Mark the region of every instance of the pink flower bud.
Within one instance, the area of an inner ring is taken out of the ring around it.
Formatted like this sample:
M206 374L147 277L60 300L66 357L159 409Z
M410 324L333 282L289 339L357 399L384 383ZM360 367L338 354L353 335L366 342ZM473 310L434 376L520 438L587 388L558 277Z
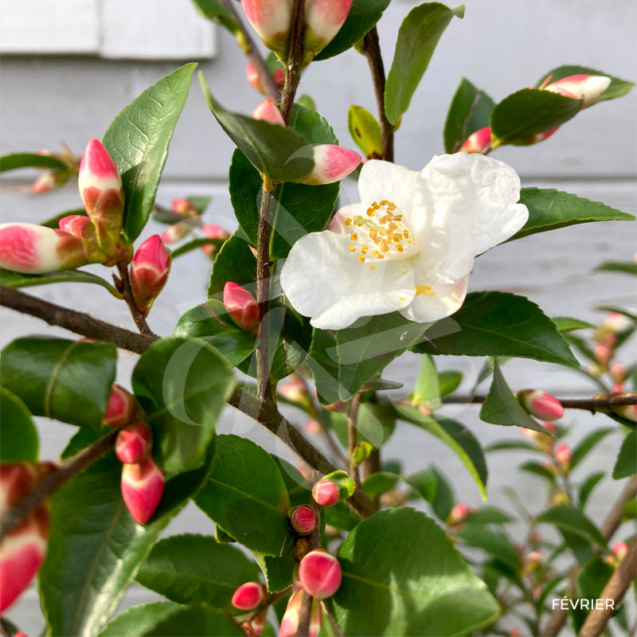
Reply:
M172 201L171 205L174 212L180 215L191 217L198 217L199 213L195 206L187 199L183 198L179 198Z
M469 137L464 142L460 148L460 152L464 151L470 154L475 153L483 154L490 148L491 142L491 127L485 127L475 132Z
M632 327L632 321L626 316L617 312L610 312L603 321L602 327L613 333L622 333L628 330Z
M124 464L122 472L121 489L124 501L133 519L140 524L145 524L151 519L161 500L163 494L165 482L164 473L149 456L142 464Z
M215 239L228 240L231 235L225 228L215 225L203 225L202 230L205 237L211 239ZM207 257L213 258L219 250L216 245L207 245L202 247L202 250Z
M522 637L522 635L521 630L517 627L513 627L515 628L512 628L509 634L509 637Z
M287 51L292 10L292 0L240 0L246 16L266 47L283 56Z
M318 434L321 430L320 424L315 420L309 420L305 422L304 427L307 433L313 435Z
M466 503L457 503L452 509L447 519L448 526L457 526L464 522L467 517L477 511L477 507L465 504Z
M166 246L177 242L186 237L193 230L193 224L191 220L185 220L169 226L162 234L161 239Z
M314 598L321 600L331 596L337 591L340 586L342 578L342 570L338 559L322 548L311 551L304 557L299 566L299 578L304 590Z
M540 390L525 390L518 393L518 399L527 412L540 419L547 421L554 421L562 418L564 414L564 410L562 405L555 397L548 393Z
M612 412L632 422L637 422L637 404L632 405L613 405L611 408ZM632 396L637 400L637 394L629 393L619 393L621 394L614 393L615 396L627 397Z
M542 424L543 428L547 430L550 433L554 435L557 433L557 428L553 422L549 421L544 421L540 424Z
M304 505L300 505L290 510L289 515L291 527L300 535L308 535L315 529L317 522L316 514L310 506Z
M236 325L243 330L250 332L254 332L258 329L260 322L260 309L254 296L243 287L232 282L226 282L223 295L223 302L229 315Z
M355 170L361 162L361 156L356 152L336 145L326 144L313 147L313 154L315 166L312 172L299 182L309 185L321 185L334 183L343 179Z
M555 452L555 458L560 464L564 468L569 468L572 458L572 453L571 449L567 443L561 443L557 445Z
M323 478L314 484L312 491L313 498L321 507L330 507L336 505L340 500L340 490L339 486L327 478Z
M302 380L295 375L291 375L285 382L280 383L277 389L280 395L289 402L307 404L309 397L306 388L306 386Z
M171 258L170 251L164 246L159 235L153 235L142 244L136 251L131 265L130 274L134 298L142 316L147 316L154 301L160 293L167 281L171 265Z
M145 424L141 422L135 422L122 429L119 433L116 440L115 449L118 459L125 464L140 464L144 462L148 456L152 443L152 436L150 428Z
M285 122L278 107L271 100L267 99L260 103L252 113L252 118L259 120L263 120L270 123L285 126Z
M536 550L531 552L526 556L525 561L525 565L529 568L535 568L541 564L542 564L545 558L543 551Z
M613 350L604 343L598 343L594 349L594 354L595 358L600 365L604 368L606 368L613 357Z
M315 55L325 48L334 38L340 30L348 15L352 4L352 0L306 0L305 9L306 28L304 36L304 50Z
M246 67L246 77L251 86L260 93L264 94L264 90L260 80L259 74L253 64L248 63ZM272 75L275 82L280 90L283 88L285 81L285 75L282 69L277 68Z
M612 546L612 550L613 554L617 557L617 559L621 561L628 551L628 545L624 542L617 542Z
M56 189L63 185L69 179L69 173L66 171L46 171L39 177L35 181L32 186L32 192L35 194L43 194Z
M241 610L249 611L255 608L264 601L267 591L266 587L259 582L249 582L240 586L234 593L231 601L233 606Z
M563 78L546 86L545 90L568 95L576 99L581 99L584 101L583 108L587 107L597 100L604 93L611 83L611 78L604 76L579 74Z
M130 423L134 417L137 409L137 403L135 397L125 389L119 385L113 384L111 394L109 398L107 409L103 416L102 422L106 426L116 428Z
M288 602L286 611L281 621L279 633L279 637L293 637L297 635L300 618L300 614L304 592L301 590L293 593ZM322 615L319 603L315 598L312 604L309 632L309 637L318 637L322 624Z
M266 610L253 619L250 625L251 630L255 637L259 637L262 633L265 627L267 616L267 610Z
M622 383L626 378L627 371L625 366L622 362L617 362L612 365L610 369L610 373L615 383Z
M63 231L33 224L21 223L0 224L0 267L14 271L29 274L45 274L67 269L73 269L89 263L82 241Z

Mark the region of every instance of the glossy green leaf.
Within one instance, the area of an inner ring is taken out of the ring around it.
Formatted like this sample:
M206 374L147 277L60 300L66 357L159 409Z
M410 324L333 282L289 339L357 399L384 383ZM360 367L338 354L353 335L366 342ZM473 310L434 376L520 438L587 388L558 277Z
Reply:
M244 287L254 295L256 295L256 259L250 248L250 243L244 231L240 227L222 246L214 262L207 296L221 299L225 284L228 280Z
M507 566L515 571L519 571L522 565L519 554L511 541L503 532L492 529L482 525L465 524L457 532L458 537L462 539L466 544L472 547L482 549Z
M515 522L514 518L504 511L496 507L488 506L484 506L477 511L470 513L466 519L466 523L474 525L507 524Z
M315 167L311 148L306 139L292 129L225 110L213 97L202 73L198 74L204 96L210 109L222 128L258 171L272 180L282 182L299 180L308 175Z
M542 477L549 481L552 485L555 481L555 474L547 468L546 464L533 461L528 461L521 464L519 468L521 471Z
M371 498L376 498L394 488L400 479L396 474L381 471L373 474L366 478L362 486L363 491Z
M0 269L0 284L16 289L27 287L67 282L76 283L86 283L95 284L103 287L115 297L119 299L123 298L122 294L111 284L104 279L89 272L78 270L63 271L44 275L25 274L3 269Z
M550 75L551 82L555 82L566 77L583 74L586 75L601 75L611 78L611 84L602 95L594 102L595 104L606 100L618 98L624 96L630 92L635 85L633 82L626 81L612 76L607 73L586 67L574 65L564 65L551 70L547 73L537 82L536 87L541 86Z
M440 396L443 397L451 394L456 391L461 384L463 379L463 376L462 372L453 370L446 370L438 373L438 382L440 390Z
M536 517L537 524L552 524L563 530L582 537L589 541L597 544L603 548L606 548L606 542L594 523L579 510L574 508L562 505L556 505Z
M58 170L69 170L68 164L62 160L50 155L43 155L36 153L28 153L16 153L5 155L0 158L0 173L23 168L32 168Z
M172 258L174 259L197 249L207 246L214 246L218 249L224 246L225 240L223 239L196 238L172 250Z
M221 301L211 299L206 302L197 306L183 314L173 332L173 336L186 339L191 338L201 339L211 345L228 359L232 366L236 366L252 354L255 348L256 341L254 336L240 329L233 323Z
M339 183L319 186L313 186L294 183L283 183L277 189L272 211L272 231L270 241L270 252L272 259L285 258L293 244L307 233L320 231L324 229L333 213L339 190ZM238 220L253 245L257 245L259 213L262 190L262 178L241 149L234 152L230 172L230 191L232 204ZM338 144L338 140L328 122L316 112L303 106L295 105L288 128L301 135L311 144Z
M351 105L348 111L348 127L351 137L367 158L381 158L383 154L382 147L382 139L380 126L376 118L368 111L361 106Z
M429 64L438 42L454 15L460 18L464 17L464 5L452 10L442 4L435 2L427 2L411 10L403 21L399 31L393 62L387 78L385 93L385 111L389 122L395 126L399 125L402 114L406 112L413 96Z
M0 387L0 461L4 462L27 461L38 461L39 439L37 430L30 413L24 402L5 387Z
M214 22L221 25L234 35L240 34L240 28L234 17L230 12L222 3L217 0L192 0L195 7L201 15Z
M197 497L195 502L208 516L247 548L272 556L278 556L285 540L290 542L287 513L291 505L287 489L276 463L268 453L251 441L232 435L217 436L217 454L211 476Z
M104 629L99 633L99 637L146 637L152 630L156 624L182 608L182 605L172 602L155 602L134 606L120 613L106 625Z
M142 355L133 372L132 383L136 397L148 415L148 421L153 431L153 457L167 471L184 471L197 468L204 462L206 449L214 435L216 422L236 383L230 364L217 350L203 340L172 337L157 341Z
M433 503L437 495L438 477L434 471L430 470L423 470L409 476L404 477L404 482L413 489L412 500L414 494L428 502ZM453 505L452 503L448 510L450 511Z
M236 589L246 582L258 580L259 569L255 563L250 561L239 549L227 544L219 544L213 537L189 534L165 538L157 543L152 549L137 575L136 579L138 583L172 601L184 604L206 603L216 608L232 611L231 599Z
M339 368L335 337L332 333L318 329L314 329L307 363L313 375L317 392L317 396L321 404L327 405L332 404L340 400L340 385L338 380Z
M435 364L431 356L423 354L421 360L421 365L411 397L413 405L425 404L429 408L433 410L439 409L442 405L440 398L440 387Z
M592 493L595 488L605 476L605 472L601 471L600 472L596 472L588 476L580 486L578 492L578 502L580 510L584 510L589 499Z
M550 231L578 224L594 222L621 220L628 221L635 220L635 216L620 211L604 204L554 189L522 188L520 195L520 202L526 206L529 212L529 217L525 226L514 235L509 241L520 239L537 233Z
M595 268L595 271L602 271L617 272L635 275L637 275L637 262L632 261L624 262L610 261L606 261L601 264Z
M595 326L585 321L569 317L554 317L551 319L561 333L565 333L582 329L593 329Z
M196 63L189 63L172 72L144 91L114 119L105 134L102 141L114 160L121 175L125 192L124 231L132 242L138 237L151 214L172 135L187 98Z
M608 435L616 431L616 428L600 428L589 433L573 448L572 452L571 469L573 469L581 463L590 452L594 450L597 445Z
M114 345L102 343L89 343L49 337L34 336L17 339L4 348L0 362L0 384L20 398L34 415L57 419L71 424L99 429L101 425L102 415L106 410L116 372L116 349Z
M315 57L315 61L325 60L344 52L362 40L367 33L377 24L391 0L353 0L347 19L334 39Z
M616 480L632 476L637 474L637 430L633 430L628 435L623 442L616 462L613 471L613 478Z
M579 363L571 352L567 342L554 324L535 303L526 298L507 293L494 292L476 292L468 295L461 309L451 316L438 322L425 334L432 342L421 343L412 349L417 352L433 354L479 356L510 356L560 364L578 369Z
M472 572L443 530L425 514L406 508L379 512L357 525L344 542L338 554L343 572L343 582L334 597L335 615L345 635L353 637L360 635L388 635L441 636L466 634L492 623L499 615L499 606L483 584ZM384 537L389 541L378 541Z
M541 453L533 443L525 440L502 440L489 445L484 449L487 453L495 451L507 451L514 450L533 451Z
M338 502L335 506L326 508L323 510L324 512L326 524L342 530L349 531L353 530L362 519L355 513L351 507L344 502Z
M454 95L447 116L444 131L444 141L446 153L454 153L458 151L465 140L475 132L488 126L491 114L496 105L490 96L463 77Z

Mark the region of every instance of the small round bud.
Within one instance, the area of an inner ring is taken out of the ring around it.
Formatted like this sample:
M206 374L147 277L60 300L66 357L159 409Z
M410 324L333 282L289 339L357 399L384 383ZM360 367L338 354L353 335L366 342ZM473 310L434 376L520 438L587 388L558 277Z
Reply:
M310 552L310 546L309 539L305 536L300 536L296 538L293 550L293 556L295 561L300 563L305 556Z
M323 549L316 549L307 554L300 563L299 570L299 578L304 590L314 598L321 600L331 596L337 591L340 586L342 579L342 570L338 559Z
M536 417L546 421L554 421L563 417L564 413L564 409L562 405L555 397L548 393L540 390L526 390L519 392L518 397L519 401L527 412Z
M300 505L290 510L289 515L291 527L300 535L308 535L315 529L317 522L317 518L315 512L310 506L304 505Z
M483 154L490 148L491 142L491 127L487 127L474 132L471 136L466 139L460 148L460 152L475 153Z
M266 99L258 105L252 114L253 119L262 120L277 125L286 126L285 122L277 105L270 100Z
M107 409L103 416L102 422L106 426L116 428L128 424L132 420L136 413L137 405L135 397L125 389L119 385L113 384L111 394L109 398Z
M145 461L149 454L152 443L152 436L150 428L145 424L141 422L135 422L123 429L119 432L116 440L115 447L116 454L121 463L128 464L140 464Z
M260 324L260 311L259 306L254 296L247 290L241 286L229 281L224 285L223 302L228 314L232 320L240 329L250 332L255 332L258 328Z
M236 589L231 601L232 605L240 610L249 611L255 608L264 601L267 591L265 586L259 582L247 582Z
M616 558L621 561L628 551L628 547L626 542L616 542L612 547L612 551Z
M316 482L312 490L312 494L314 499L320 506L327 507L333 506L339 502L340 498L340 490L338 486L327 478L324 478Z
M452 509L447 519L448 526L457 526L464 522L467 517L473 513L477 512L477 507L465 504L466 503L457 503Z
M154 301L159 295L166 283L170 272L171 264L171 254L162 241L159 235L153 235L143 243L135 252L130 270L130 276L134 298L143 317L147 316Z
M122 472L121 489L124 501L133 519L140 524L145 524L151 519L161 500L165 484L164 471L149 457L141 464L124 464Z

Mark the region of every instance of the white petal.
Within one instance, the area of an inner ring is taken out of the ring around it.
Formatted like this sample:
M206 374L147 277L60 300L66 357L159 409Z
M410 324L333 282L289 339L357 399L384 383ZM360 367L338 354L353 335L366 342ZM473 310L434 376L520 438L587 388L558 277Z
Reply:
M359 203L347 205L339 209L332 218L328 227L330 231L343 234L351 232L351 228L346 227L344 223L346 218L360 215L361 216L365 214L366 208L363 204Z
M428 285L430 289L416 295L413 302L406 308L399 311L407 319L420 323L434 322L449 316L458 310L463 304L467 291L469 276L465 276L453 284L447 285L437 285L432 282ZM417 285L424 285L417 282L420 280L416 277Z
M528 209L518 202L520 194L520 180L513 168L500 161L477 154L463 153L437 156L421 171L419 192L428 217L433 214L435 225L441 226L441 219L452 213L467 226L473 245L473 254L478 255L513 236L528 220Z
M294 244L281 272L281 285L293 307L300 313L311 318L311 325L324 329L341 329L349 326L361 317L387 313L407 307L414 299L415 293L413 269L408 261L377 262L373 264L361 263L356 254L349 252L350 241L348 236L329 231L307 234Z
M419 173L389 162L377 160L370 160L362 166L358 184L361 201L367 209L372 203L387 200L396 204L400 213L410 216L414 198L414 191Z

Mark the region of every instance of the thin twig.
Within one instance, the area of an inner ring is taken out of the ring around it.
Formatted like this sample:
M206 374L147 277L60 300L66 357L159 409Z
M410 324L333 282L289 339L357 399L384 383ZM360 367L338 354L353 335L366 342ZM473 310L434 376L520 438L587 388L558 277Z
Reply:
M633 405L637 404L637 395L614 397L600 399L557 399L565 409L576 409L589 411L595 413L603 409L608 409L613 406L620 406ZM485 402L487 396L452 396L442 398L443 404L481 404ZM411 405L409 400L404 403Z
M243 621L249 623L256 619L261 614L266 611L281 598L291 591L294 585L290 585L281 591L276 593L268 594L264 600L253 610L247 615Z
M301 73L304 53L303 48L303 44L305 25L305 0L294 0L290 28L288 56L286 71L286 79L283 91L281 106L281 114L286 124L289 123L296 94L301 78Z
M350 404L348 412L348 441L349 463L349 471L357 487L361 487L359 471L354 459L354 454L357 444L357 424L360 401L359 395L357 393L353 398Z
M141 334L148 336L154 335L140 311L134 297L128 268L127 264L123 262L118 262L117 267L119 274L119 278L121 282L121 291L128 306L132 317Z

